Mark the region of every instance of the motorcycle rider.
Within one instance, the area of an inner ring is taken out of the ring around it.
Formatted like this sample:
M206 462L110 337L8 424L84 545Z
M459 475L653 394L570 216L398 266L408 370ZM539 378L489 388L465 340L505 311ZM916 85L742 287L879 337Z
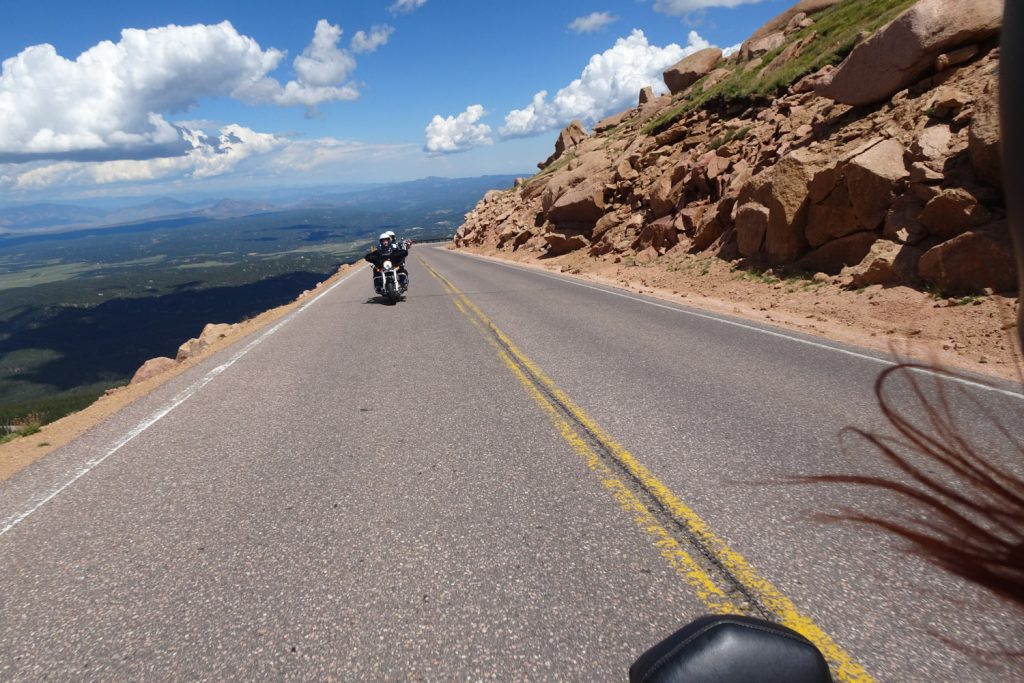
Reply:
M398 239L393 231L390 230L386 232L391 236L393 245L404 247L407 251L411 250L412 241L408 239L402 240Z
M406 249L395 246L392 236L385 232L378 237L378 248L363 257L374 266L373 279L375 291L379 294L383 292L383 275L381 271L382 264L386 260L390 260L397 270L399 285L402 292L408 288L408 275L404 267L404 260L409 253Z
M408 252L411 248L411 241L398 239L395 232L391 230L389 230L383 233L391 237L391 243L394 248L403 248ZM403 261L397 265L400 281L404 280L405 283L402 287L403 290L408 288L408 273L405 267L403 258Z

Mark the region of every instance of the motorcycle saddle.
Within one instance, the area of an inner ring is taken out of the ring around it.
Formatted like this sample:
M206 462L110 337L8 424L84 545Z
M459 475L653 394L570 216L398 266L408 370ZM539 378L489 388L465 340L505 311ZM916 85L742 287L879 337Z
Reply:
M811 642L793 630L764 620L736 615L702 617L677 631L642 654L629 669L629 683L720 683L733 682L756 683L833 683L828 666L821 654Z

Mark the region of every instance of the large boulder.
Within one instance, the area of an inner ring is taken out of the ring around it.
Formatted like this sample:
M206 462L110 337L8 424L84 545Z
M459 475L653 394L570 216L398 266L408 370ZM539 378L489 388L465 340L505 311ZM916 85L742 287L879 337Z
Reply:
M638 252L653 247L660 255L664 253L678 242L678 234L672 217L666 216L643 226L638 237L630 247Z
M146 361L136 372L130 380L130 384L134 384L145 381L176 367L178 363L173 359L165 357L158 357Z
M873 231L880 227L903 180L909 177L904 161L904 149L898 141L889 139L867 146L845 163L841 162L816 173L810 185L811 203L806 234L808 243L815 248L831 240L862 231Z
M614 170L610 165L610 161L606 152L602 150L597 150L586 153L575 159L564 168L552 174L548 179L541 194L541 205L544 212L549 211L559 198L569 190L579 185L587 183L596 185L608 182L611 178Z
M566 192L558 198L547 212L547 219L556 225L566 223L593 225L604 214L606 206L604 199L604 182L585 182Z
M765 238L764 250L771 264L789 263L799 257L806 247L805 232L809 201L809 184L817 168L818 159L806 150L797 150L785 156L768 172L767 201L763 202L770 212L769 221Z
M768 208L756 202L749 202L739 207L736 214L735 223L735 229L737 241L737 246L741 255L746 256L752 256L761 251L768 228L770 212Z
M943 190L926 204L918 219L929 233L941 239L948 239L987 223L991 217L988 211L980 205L977 199L963 188L950 188Z
M683 91L706 74L712 71L722 57L722 51L717 48L705 48L686 57L665 71L663 77L665 83L673 95Z
M654 218L660 218L669 214L673 211L682 189L673 187L671 173L666 173L655 181L650 188L648 196L648 203Z
M922 256L918 265L918 271L921 277L944 293L950 294L979 292L987 287L997 292L1014 290L1017 286L1016 264L1007 222L1001 221L980 229L968 231L929 250Z
M918 248L900 244L887 240L878 240L872 244L868 252L859 263L842 269L841 275L849 281L850 286L857 288L873 285L890 285L909 282L916 276L918 261L922 252Z
M967 43L978 42L994 35L999 31L1002 22L1003 0L919 0L916 4L855 48L833 73L829 81L814 88L818 94L844 104L865 105L883 101L915 82L933 67L937 56Z
M850 160L846 168L845 180L853 210L862 229L873 230L880 226L891 203L899 182L907 178L909 174L904 163L904 148L897 140L887 139Z
M571 252L590 245L589 241L582 235L578 234L550 233L544 233L543 238L547 245L547 254L550 256L556 256Z

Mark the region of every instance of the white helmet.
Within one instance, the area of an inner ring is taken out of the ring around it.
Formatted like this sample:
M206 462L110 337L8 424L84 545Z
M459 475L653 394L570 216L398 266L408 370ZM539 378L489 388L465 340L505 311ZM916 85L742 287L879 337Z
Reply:
M390 231L388 231L383 233L379 236L378 240L389 239L393 239L394 237L394 233Z
M386 235L394 242L396 238L396 235L394 231L389 230L384 234Z

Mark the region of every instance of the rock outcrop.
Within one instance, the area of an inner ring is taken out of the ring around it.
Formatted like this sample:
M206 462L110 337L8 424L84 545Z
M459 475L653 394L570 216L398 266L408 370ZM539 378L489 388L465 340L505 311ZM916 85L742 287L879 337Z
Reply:
M566 128L562 130L556 141L554 153L543 162L538 163L538 167L542 170L560 158L568 150L574 147L588 136L581 122L577 120L573 120Z
M941 54L971 43L981 42L997 33L1002 21L1003 0L920 0L895 20L855 48L833 73L828 82L815 89L818 94L844 104L857 105L873 104L886 99L914 83L935 66L936 60Z
M722 58L722 50L715 48L708 48L698 51L684 58L663 73L663 79L670 92L674 94L682 92L706 74L710 73Z
M755 33L738 54L723 60L715 50L692 54L665 75L674 95L656 96L642 89L637 106L605 118L589 136L576 121L560 133L554 156L543 164L547 170L507 191L488 194L466 218L454 240L458 247L489 247L547 258L578 251L596 259L653 263L670 253L705 253L747 267L802 270L857 287L873 284L931 287L944 291L1004 291L1016 287L1012 251L1000 225L1005 215L999 179L999 124L996 98L999 51L991 37L998 29L999 0L968 0L971 12L953 0L922 0L872 35L865 35L843 63L833 71L813 63L804 78L782 83L771 99L701 99L701 106L684 106L712 79L696 82L707 74L778 74L778 58L795 59L816 40L815 20L860 1L805 0ZM768 40L779 55L767 66L754 56ZM848 85L851 91L873 93L856 97L837 94Z
M210 323L204 327L199 337L188 340L180 346L177 352L175 360L179 362L186 360L197 354L218 340L227 336L234 328L232 324L216 323Z

